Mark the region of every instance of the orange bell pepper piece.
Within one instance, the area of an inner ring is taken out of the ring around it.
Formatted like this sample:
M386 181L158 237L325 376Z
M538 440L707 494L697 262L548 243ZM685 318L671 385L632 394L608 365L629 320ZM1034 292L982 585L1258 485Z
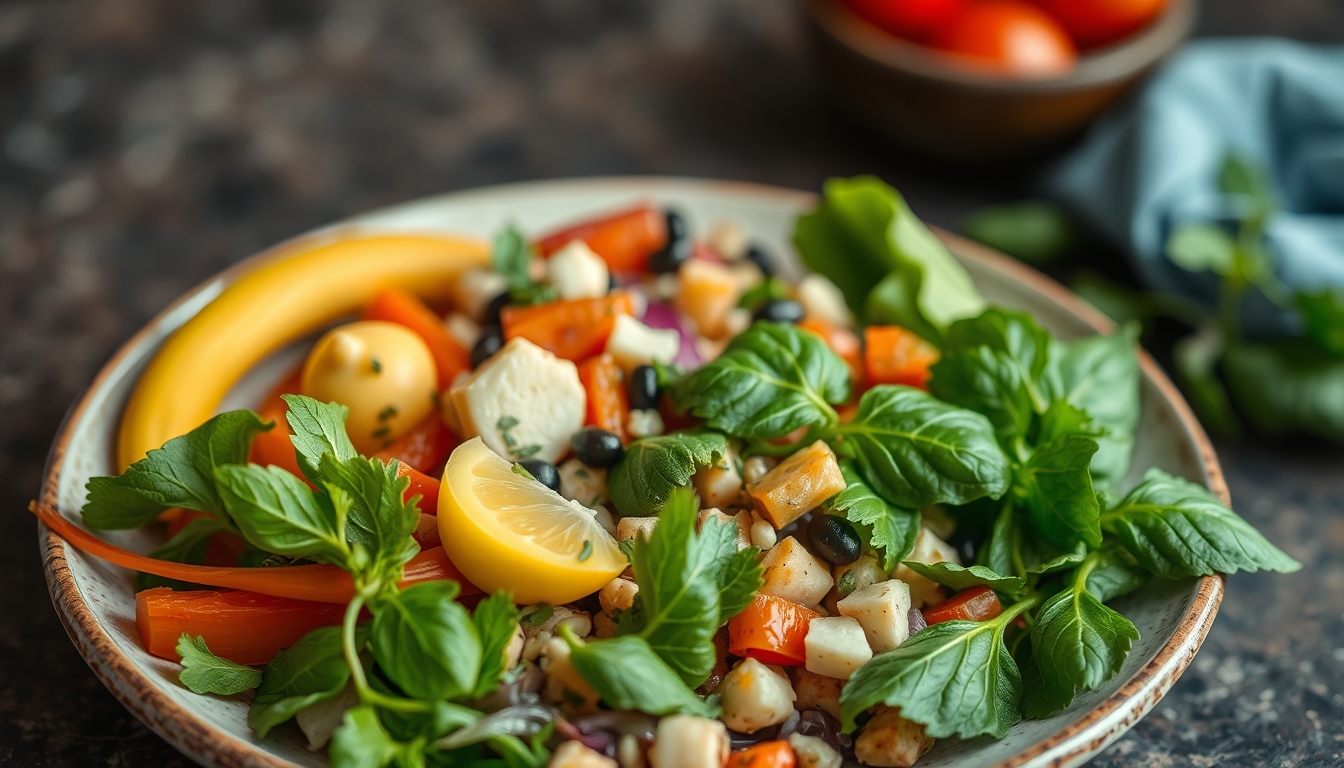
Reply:
M930 368L939 358L939 352L915 333L899 326L870 326L865 329L864 358L868 384L874 386L884 384L905 385L925 389L931 375Z
M778 740L757 744L740 751L732 753L723 768L795 768L797 761L795 753L788 741Z
M962 591L938 605L922 610L927 625L953 620L987 621L1001 614L1002 606L995 592L989 586L976 586Z
M587 413L585 424L592 425L616 434L624 442L629 439L625 431L625 422L630 410L624 371L610 353L604 353L586 360L578 366L578 373L587 395Z
M612 332L618 314L633 314L633 305L628 295L622 290L599 298L559 301L533 306L508 306L501 311L501 322L506 339L524 338L562 358L579 362L602 352Z
M811 620L820 616L817 612L782 598L758 593L750 606L729 621L729 653L736 656L754 658L764 663L787 666L803 664L806 660L805 639Z
M646 205L622 211L567 227L543 237L536 242L536 247L545 258L575 240L582 240L616 272L638 272L643 270L650 256L666 244L668 235L664 213L655 208Z
M379 320L395 323L406 327L415 332L428 346L435 360L440 390L447 390L461 372L470 371L470 353L447 330L439 316L416 296L400 289L389 288L378 293L363 310L363 317L368 320Z

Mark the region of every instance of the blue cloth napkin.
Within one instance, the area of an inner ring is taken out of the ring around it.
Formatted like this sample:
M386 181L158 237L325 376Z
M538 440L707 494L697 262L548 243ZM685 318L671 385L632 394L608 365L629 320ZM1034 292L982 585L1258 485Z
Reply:
M1212 304L1217 285L1209 276L1187 272L1166 259L1165 244L1172 229L1188 221L1226 222L1234 219L1233 201L1218 191L1217 172L1230 150L1267 169L1281 207L1267 222L1265 237L1279 279L1292 289L1344 285L1344 47L1311 46L1274 38L1192 41L1165 63L1140 92L1104 117L1047 178L1047 191L1132 255L1140 275L1151 287L1177 292ZM1271 334L1291 329L1292 317L1259 297L1246 306L1244 321L1249 332Z

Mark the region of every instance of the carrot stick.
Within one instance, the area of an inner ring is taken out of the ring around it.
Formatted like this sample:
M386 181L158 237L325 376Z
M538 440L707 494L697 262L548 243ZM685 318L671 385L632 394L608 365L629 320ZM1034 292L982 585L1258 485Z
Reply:
M66 519L54 509L34 501L28 507L42 522L76 548L119 566L157 576L209 586L245 590L271 596L328 603L347 603L353 596L353 581L348 573L334 565L304 565L269 568L219 567L174 563L131 552L99 539ZM463 595L482 594L480 589L465 580L440 547L421 552L405 565L403 585L435 580L454 580L461 585Z
M380 320L402 325L418 334L429 348L436 362L439 390L446 390L451 387L459 373L470 370L470 353L446 329L441 318L416 296L404 290L390 288L379 292L363 310L363 318L370 320Z
M341 624L345 608L339 604L290 599L238 590L208 590L178 591L162 587L140 591L136 596L136 625L143 647L155 657L178 661L176 644L183 633L204 638L211 651L217 655L239 664L260 665L269 662L279 650L291 646L312 629Z
M610 353L604 353L583 361L578 367L579 376L587 394L587 413L585 424L598 426L617 435L624 442L628 441L625 428L625 422L630 410L624 372Z

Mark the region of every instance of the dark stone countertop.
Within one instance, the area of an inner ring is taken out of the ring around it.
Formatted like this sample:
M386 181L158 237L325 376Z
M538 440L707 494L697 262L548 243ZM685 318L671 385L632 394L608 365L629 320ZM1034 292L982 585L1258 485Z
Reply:
M522 179L599 174L671 174L741 179L815 189L826 176L874 172L897 185L926 219L949 226L970 208L1016 195L1027 175L950 171L907 160L839 115L812 69L800 22L800 3L777 0L498 0L317 3L294 0L89 0L0 2L0 509L0 765L182 765L188 762L127 714L81 662L49 604L26 503L36 493L46 449L68 405L115 347L180 292L246 254L305 229L370 208L436 192ZM1219 446L1237 508L1307 567L1298 576L1233 576L1218 621L1194 664L1155 712L1092 764L1100 766L1315 766L1344 764L1344 482L1338 449L1248 443ZM1337 0L1208 0L1199 29L1206 34L1280 34L1324 42L1344 40L1344 9Z

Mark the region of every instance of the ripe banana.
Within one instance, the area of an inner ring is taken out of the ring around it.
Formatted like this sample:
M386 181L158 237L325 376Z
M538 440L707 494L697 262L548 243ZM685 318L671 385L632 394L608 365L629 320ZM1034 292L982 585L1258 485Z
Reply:
M121 471L167 441L188 432L211 417L230 389L247 371L271 353L359 309L380 289L399 286L432 302L446 299L454 277L461 271L488 261L488 247L473 239L428 235L339 235L303 240L282 250L234 282L168 338L139 379L122 416L117 449Z

